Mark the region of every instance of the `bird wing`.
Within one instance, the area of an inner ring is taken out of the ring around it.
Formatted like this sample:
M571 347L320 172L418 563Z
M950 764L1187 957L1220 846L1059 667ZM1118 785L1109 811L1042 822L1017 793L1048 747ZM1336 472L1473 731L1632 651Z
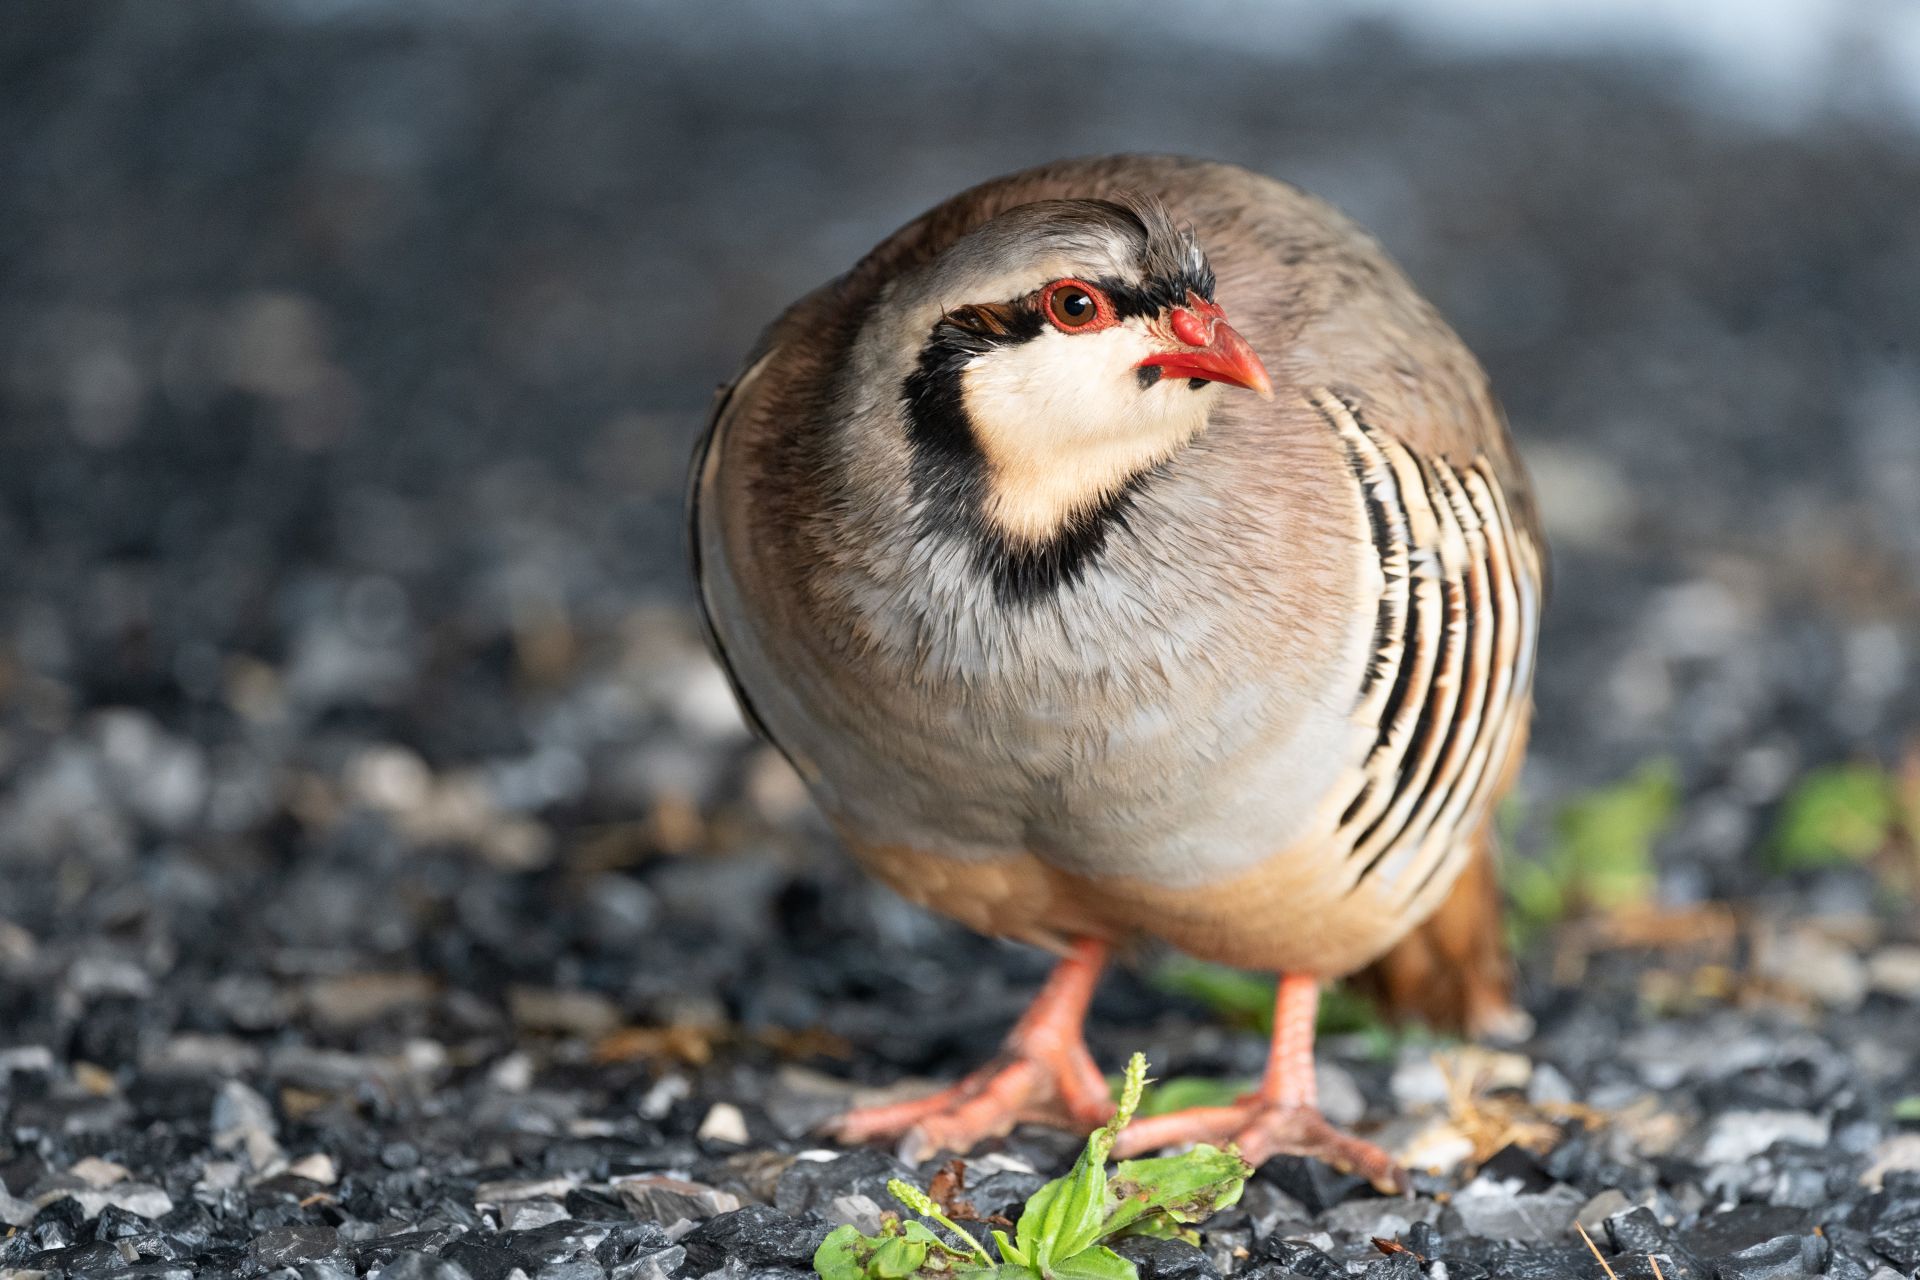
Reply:
M719 458L719 447L727 429L751 395L753 386L774 356L769 335L763 337L736 377L717 389L691 457L684 505L687 546L695 587L696 609L704 639L726 678L744 719L757 735L786 754L747 694L714 620L703 523L707 503L715 501L713 470Z
M1510 980L1500 924L1500 896L1493 868L1492 811L1516 774L1530 721L1533 663L1545 577L1544 553L1525 480L1496 416L1477 433L1433 428L1394 431L1377 424L1374 416L1392 409L1321 387L1310 396L1338 435L1363 494L1383 580L1372 656L1357 718L1379 728L1363 766L1363 788L1341 819L1340 833L1359 882L1376 875L1410 901L1453 866L1467 865L1438 909L1360 980L1395 1011L1477 1030L1495 1024L1506 1014Z

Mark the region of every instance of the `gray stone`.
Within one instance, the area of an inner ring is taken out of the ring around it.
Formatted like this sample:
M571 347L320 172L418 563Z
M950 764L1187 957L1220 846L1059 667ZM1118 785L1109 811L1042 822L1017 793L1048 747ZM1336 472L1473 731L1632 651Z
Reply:
M604 1280L606 1273L595 1259L587 1257L551 1262L543 1266L535 1273L534 1280Z
M553 1200L541 1199L530 1199L508 1203L502 1209L500 1215L501 1228L505 1231L529 1230L567 1219L571 1216L563 1205Z
M1826 1118L1802 1112L1753 1110L1723 1113L1693 1142L1694 1158L1706 1165L1738 1164L1760 1154L1778 1142L1816 1148L1824 1148L1830 1137L1830 1122Z
M671 1280L686 1260L686 1250L683 1246L674 1245L636 1260L615 1266L609 1274L609 1280Z
M1900 945L1885 947L1870 957L1867 963L1870 984L1874 990L1906 999L1920 999L1920 947Z
M533 1180L504 1180L480 1183L474 1190L474 1200L477 1205L496 1206L522 1201L562 1199L579 1184L577 1179L565 1177Z
M837 1197L830 1201L823 1215L829 1223L853 1225L864 1234L873 1235L879 1231L882 1223L881 1206L868 1196L856 1193Z
M1808 928L1799 928L1767 938L1757 950L1753 963L1754 972L1825 1006L1843 1011L1858 1008L1868 992L1870 981L1868 969L1853 948Z
M710 1186L662 1176L648 1176L620 1181L615 1187L617 1193L637 1218L671 1224L683 1219L701 1220L739 1209L742 1204L737 1196Z
M1401 1237L1417 1222L1433 1223L1439 1215L1440 1206L1432 1200L1386 1199L1368 1197L1344 1202L1330 1208L1319 1217L1317 1225L1327 1232L1367 1238L1395 1239Z
M472 1280L468 1272L456 1264L420 1251L405 1251L397 1255L386 1266L371 1274L381 1280Z
M1334 1062L1321 1061L1314 1066L1321 1113L1335 1126L1352 1127L1364 1118L1367 1108L1365 1098L1351 1074Z
M66 1192L82 1205L88 1218L96 1217L108 1206L116 1207L143 1218L158 1220L172 1211L175 1203L163 1188L145 1183L127 1182L102 1190L79 1188Z
M1521 1193L1518 1181L1498 1181L1481 1176L1468 1185L1451 1202L1469 1232L1494 1238L1528 1242L1559 1241L1570 1229L1588 1199L1577 1189L1560 1184L1538 1193Z
M1537 1106L1545 1104L1564 1104L1576 1101L1577 1093L1571 1082L1560 1070L1548 1063L1537 1063L1529 1080L1526 1093L1529 1103Z
M284 1157L277 1139L277 1121L270 1105L257 1091L237 1080L229 1080L222 1087L213 1104L211 1120L214 1149L225 1152L244 1151L256 1170L264 1170Z
M17 1199L7 1192L4 1183L0 1183L0 1225L15 1227L23 1227L29 1224L37 1212L36 1206L23 1200Z
M282 1267L295 1266L332 1258L341 1252L338 1231L328 1226L285 1226L270 1229L257 1236L249 1245L249 1258L260 1268L269 1270Z
M1630 1209L1634 1203L1624 1193L1616 1189L1606 1189L1592 1197L1578 1212L1575 1219L1576 1223L1587 1230L1589 1234L1597 1235L1601 1232L1607 1220Z

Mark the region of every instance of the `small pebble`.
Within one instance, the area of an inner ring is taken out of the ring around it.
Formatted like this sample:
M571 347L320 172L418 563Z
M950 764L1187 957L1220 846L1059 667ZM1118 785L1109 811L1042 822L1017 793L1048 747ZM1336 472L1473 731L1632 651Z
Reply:
M723 1102L714 1104L708 1111L699 1128L697 1136L703 1140L744 1146L751 1140L744 1115L738 1107Z

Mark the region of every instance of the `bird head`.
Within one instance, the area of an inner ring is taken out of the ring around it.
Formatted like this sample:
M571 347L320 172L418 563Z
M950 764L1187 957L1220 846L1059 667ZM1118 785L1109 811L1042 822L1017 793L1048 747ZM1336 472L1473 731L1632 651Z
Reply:
M911 371L901 384L911 439L943 463L968 462L981 490L978 512L1001 536L1017 543L1041 543L1111 500L1142 472L1164 461L1204 430L1220 395L1239 387L1271 399L1273 385L1261 361L1215 299L1215 276L1192 232L1178 227L1156 200L1041 201L1007 210L955 243L908 282L896 298L912 343Z

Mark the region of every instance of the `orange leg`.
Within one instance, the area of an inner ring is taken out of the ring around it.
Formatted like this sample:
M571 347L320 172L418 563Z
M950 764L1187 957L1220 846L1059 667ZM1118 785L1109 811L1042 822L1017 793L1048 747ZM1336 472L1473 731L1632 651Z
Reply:
M1338 1131L1319 1113L1313 1061L1313 1045L1319 993L1316 979L1291 974L1281 979L1277 995L1272 1049L1260 1088L1228 1106L1196 1108L1136 1121L1120 1136L1115 1155L1124 1158L1169 1146L1190 1143L1236 1143L1245 1159L1257 1165L1275 1154L1306 1155L1365 1177L1384 1192L1403 1192L1408 1188L1405 1172L1382 1149Z
M1110 948L1104 943L1084 938L1074 944L1008 1038L997 1057L950 1088L918 1100L851 1111L826 1127L829 1134L848 1144L903 1137L900 1154L915 1163L941 1151L965 1152L977 1143L1009 1133L1017 1122L1031 1121L1087 1131L1104 1122L1114 1109L1109 1086L1084 1044L1083 1022Z

